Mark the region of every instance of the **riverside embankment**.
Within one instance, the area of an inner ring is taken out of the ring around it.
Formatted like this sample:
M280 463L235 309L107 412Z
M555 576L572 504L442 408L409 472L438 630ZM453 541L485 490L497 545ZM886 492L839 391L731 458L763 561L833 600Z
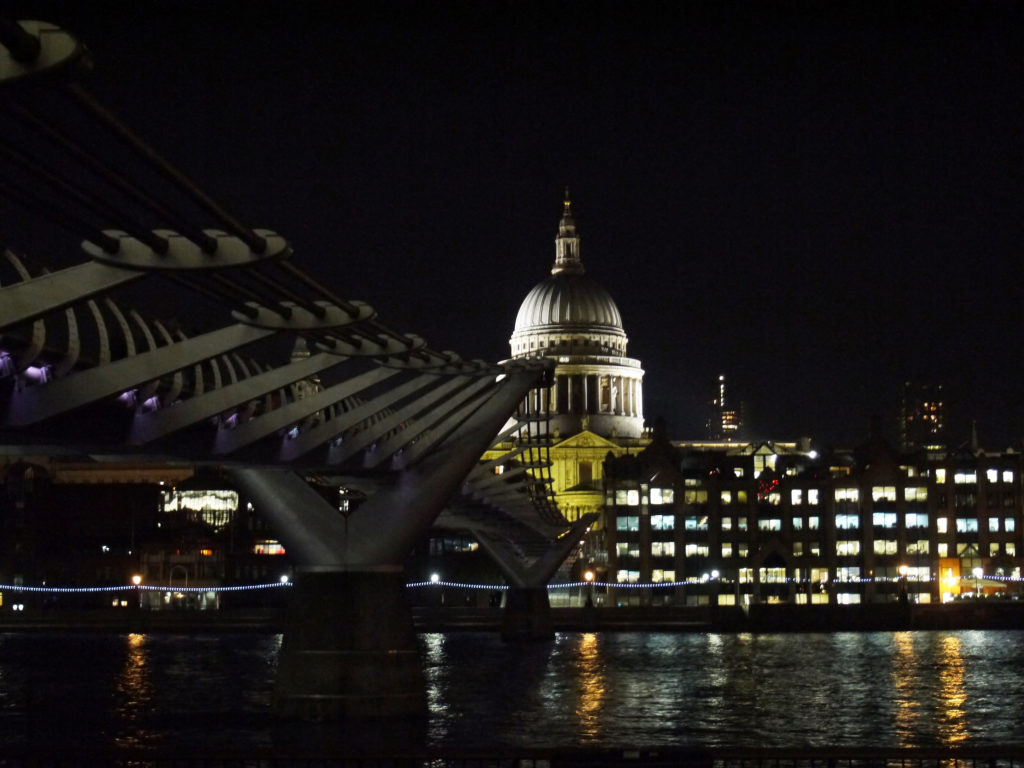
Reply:
M778 604L755 605L747 607L603 607L551 608L551 618L554 631L753 632L890 631L952 629L1024 629L1024 603L1017 601L964 600L955 603L930 605L878 604L845 606ZM5 611L0 617L0 632L42 631L49 632L184 633L208 632L282 632L285 620L281 609L256 610L154 611L115 609L71 610L56 609L19 612ZM414 624L419 632L500 631L503 611L497 607L418 607L413 609Z

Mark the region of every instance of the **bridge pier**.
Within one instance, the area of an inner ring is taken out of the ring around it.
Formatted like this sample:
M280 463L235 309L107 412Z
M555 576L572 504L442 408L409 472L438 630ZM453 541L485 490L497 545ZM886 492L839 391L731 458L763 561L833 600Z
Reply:
M335 720L424 720L427 713L426 687L410 610L404 598L404 573L399 569L375 571L310 570L298 573L291 596L279 659L277 684L274 697L276 713L285 717L316 721Z
M548 592L546 585L541 587L510 587L506 593L502 622L502 639L509 642L544 641L554 639L554 633Z

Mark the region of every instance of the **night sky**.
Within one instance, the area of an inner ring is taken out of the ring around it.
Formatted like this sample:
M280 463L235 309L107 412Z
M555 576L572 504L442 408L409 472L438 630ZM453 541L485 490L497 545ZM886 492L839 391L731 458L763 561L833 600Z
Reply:
M140 3L14 3L11 16L45 18L78 33L97 60L90 87L126 122L247 222L282 233L294 245L296 262L344 297L366 300L395 329L422 334L433 347L487 360L505 359L519 303L550 270L564 187L571 187L586 271L609 290L622 313L631 355L644 363L647 418L662 416L676 439L703 437L704 406L722 372L745 407L748 437L786 439L807 435L823 446L862 443L876 414L892 440L902 383L908 379L945 385L955 441L967 441L972 417L983 445L1001 449L1024 435L1022 400L1024 116L1024 3L745 3L587 4L372 4L161 2Z

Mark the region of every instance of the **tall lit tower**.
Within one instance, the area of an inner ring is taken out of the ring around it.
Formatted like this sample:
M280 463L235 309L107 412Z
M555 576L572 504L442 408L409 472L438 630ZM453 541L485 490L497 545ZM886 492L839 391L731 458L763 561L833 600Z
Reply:
M900 430L901 448L906 451L942 447L946 441L946 409L943 385L921 384L908 381L904 383L900 411Z
M719 440L734 440L738 438L739 431L742 425L742 407L730 408L726 396L726 378L724 374L718 376L716 396L709 403L709 411L706 425L708 438Z

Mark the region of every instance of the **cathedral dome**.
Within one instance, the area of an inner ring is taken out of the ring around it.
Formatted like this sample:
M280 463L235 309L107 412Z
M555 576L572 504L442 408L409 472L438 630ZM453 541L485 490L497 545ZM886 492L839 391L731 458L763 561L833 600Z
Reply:
M643 431L642 390L643 372L640 361L627 357L628 341L617 305L601 285L586 275L580 256L580 241L567 189L563 212L555 241L555 260L549 276L531 289L520 306L510 341L511 359L547 358L555 361L552 384L543 392L535 392L526 407L527 412L543 415L545 424L542 429L553 435L574 435L586 430L606 439L639 438Z
M548 330L584 331L591 329L604 332L622 331L621 315L614 301L603 287L581 272L563 271L552 275L534 287L522 302L515 321L515 332Z

